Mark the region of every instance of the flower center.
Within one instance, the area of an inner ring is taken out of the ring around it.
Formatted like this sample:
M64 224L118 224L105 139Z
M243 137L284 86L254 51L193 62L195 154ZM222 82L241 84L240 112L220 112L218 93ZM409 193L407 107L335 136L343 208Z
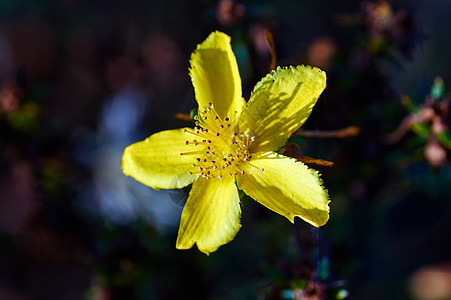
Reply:
M252 156L249 152L249 147L256 138L248 132L244 132L238 133L234 131L237 118L237 111L231 119L228 116L223 119L220 118L215 110L213 105L209 103L205 111L200 112L200 116L195 116L195 129L187 129L184 131L193 135L193 140L186 140L186 145L194 145L199 147L199 151L180 153L180 155L193 154L198 154L192 165L194 170L190 174L199 174L206 179L221 178L225 176L244 175L245 173L241 165L245 163L255 167L251 162ZM261 167L260 171L264 172Z

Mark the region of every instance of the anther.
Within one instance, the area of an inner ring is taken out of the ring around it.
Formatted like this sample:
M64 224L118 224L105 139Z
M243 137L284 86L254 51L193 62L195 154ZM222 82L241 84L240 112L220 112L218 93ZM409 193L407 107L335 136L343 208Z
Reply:
M222 175L218 175L218 178L221 179L222 179Z
M265 170L262 168L260 168L260 172L263 172Z
M229 118L227 117L223 120L228 121L229 121Z
M217 131L216 136L219 136L221 134L218 132Z

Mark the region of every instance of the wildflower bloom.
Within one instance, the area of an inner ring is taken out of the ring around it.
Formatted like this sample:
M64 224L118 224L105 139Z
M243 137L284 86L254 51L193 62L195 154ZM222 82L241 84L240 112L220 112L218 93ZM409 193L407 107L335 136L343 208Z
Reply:
M177 249L190 249L196 242L200 251L208 254L233 239L240 227L241 211L238 188L263 205L294 222L295 215L316 227L326 223L329 216L328 195L317 172L291 158L275 153L305 121L326 85L326 74L319 69L306 66L279 68L266 76L255 87L249 101L245 102L241 95L241 82L235 57L230 46L230 37L220 32L214 32L192 53L190 74L199 108L194 129L190 128L162 131L126 148L122 160L122 169L125 174L155 189L165 189L182 188L192 183L192 188L183 211L176 245Z

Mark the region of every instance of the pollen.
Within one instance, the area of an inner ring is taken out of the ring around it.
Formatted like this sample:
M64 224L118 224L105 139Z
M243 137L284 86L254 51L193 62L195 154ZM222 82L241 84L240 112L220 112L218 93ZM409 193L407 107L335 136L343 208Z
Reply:
M181 155L188 154L196 154L193 163L193 169L190 173L199 175L207 179L221 179L225 176L244 176L243 164L249 165L263 171L263 168L259 168L250 163L252 157L249 151L249 146L257 139L249 132L236 132L236 123L238 115L236 111L232 116L220 117L211 103L195 117L195 125L194 129L185 130L188 134L193 135L192 140L187 140L185 145L199 145L196 151L180 153Z

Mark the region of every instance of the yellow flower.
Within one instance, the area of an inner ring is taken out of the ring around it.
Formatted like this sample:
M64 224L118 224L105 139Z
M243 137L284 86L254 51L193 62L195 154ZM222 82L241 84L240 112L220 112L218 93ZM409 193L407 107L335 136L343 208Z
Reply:
M241 211L238 188L263 205L293 222L296 215L316 227L326 223L329 217L328 195L317 172L302 163L274 152L280 148L286 141L305 121L326 85L326 74L319 69L306 66L280 68L270 73L256 85L248 102L244 101L241 94L241 82L235 57L230 46L230 37L220 32L214 32L192 53L190 74L199 108L195 128L162 131L126 148L122 160L122 169L125 174L155 189L166 189L181 188L194 183L183 211L176 245L177 249L190 249L196 242L200 251L208 254L234 238L240 227Z

